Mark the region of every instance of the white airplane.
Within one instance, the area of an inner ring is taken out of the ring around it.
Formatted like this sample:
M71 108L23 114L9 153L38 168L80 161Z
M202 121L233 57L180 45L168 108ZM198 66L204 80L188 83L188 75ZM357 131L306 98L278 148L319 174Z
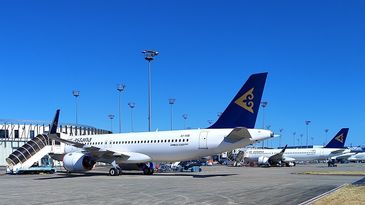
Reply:
M57 110L49 136L49 138L66 144L64 154L51 154L52 158L62 161L65 169L69 172L83 172L91 170L97 162L109 163L114 167L109 170L110 176L116 176L120 174L122 169L137 169L142 170L144 174L153 174L153 162L171 162L198 159L202 157L216 154L242 147L273 137L273 133L269 130L253 129L255 124L267 75L267 73L253 74L243 86L220 117L215 124L208 128L202 129L132 133L78 136L67 136L63 134L57 134L56 130L59 114L59 110Z
M278 166L282 165L291 166L295 166L295 162L300 161L325 160L337 155L340 155L350 151L344 148L345 141L348 133L349 128L342 128L335 136L325 147L307 148L297 148L287 149L286 145L284 149L261 149L249 148L244 151L244 160L247 162L257 162L259 166Z
M349 148L350 152L346 153L336 156L331 157L332 160L337 161L347 161L354 162L365 161L365 153L362 149L358 150L354 149L350 149Z
M357 153L349 157L347 160L351 162L356 162L365 161L365 152L359 152L361 153Z

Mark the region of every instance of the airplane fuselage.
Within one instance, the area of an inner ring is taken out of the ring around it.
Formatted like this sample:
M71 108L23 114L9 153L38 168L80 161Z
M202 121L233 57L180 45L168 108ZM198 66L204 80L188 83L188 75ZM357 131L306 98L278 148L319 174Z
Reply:
M331 157L337 155L332 152L337 152L345 149L335 148L303 148L301 149L286 149L285 153L283 154L283 158L291 158L296 160L294 161L304 161L321 160L325 160ZM257 161L259 157L263 156L265 157L269 157L282 151L281 149L247 149L245 152L244 158L249 161Z
M273 135L270 130L248 129L251 137L244 138L234 143L225 141L225 138L231 133L233 129L197 129L193 130L165 131L131 133L115 134L81 136L69 137L68 140L84 144L87 146L100 148L102 150L107 150L118 153L130 155L129 159L123 161L123 163L140 163L150 161L158 162L161 161L168 161L166 162L189 160L220 153L248 145L268 138ZM65 153L76 152L82 152L82 149L67 145L65 147Z

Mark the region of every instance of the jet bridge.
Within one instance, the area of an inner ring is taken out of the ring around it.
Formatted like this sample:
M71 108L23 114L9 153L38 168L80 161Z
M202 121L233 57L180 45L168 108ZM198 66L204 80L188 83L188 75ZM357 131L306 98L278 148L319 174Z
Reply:
M33 139L29 141L22 146L17 149L11 154L10 154L8 158L6 158L6 162L8 163L8 172L13 173L18 173L18 171L26 169L29 169L34 163L38 161L43 157L51 152L51 146L50 141L47 135L43 134L39 135L38 135Z

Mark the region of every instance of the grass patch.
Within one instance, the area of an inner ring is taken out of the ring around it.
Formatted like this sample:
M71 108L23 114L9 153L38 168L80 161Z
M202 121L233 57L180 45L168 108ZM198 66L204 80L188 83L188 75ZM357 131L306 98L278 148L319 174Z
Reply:
M333 170L335 171L306 171L299 174L319 175L339 175L356 176L365 176L365 171L337 171Z
M364 186L347 185L325 197L314 203L314 205L355 205L353 204L360 205L365 205L365 186Z

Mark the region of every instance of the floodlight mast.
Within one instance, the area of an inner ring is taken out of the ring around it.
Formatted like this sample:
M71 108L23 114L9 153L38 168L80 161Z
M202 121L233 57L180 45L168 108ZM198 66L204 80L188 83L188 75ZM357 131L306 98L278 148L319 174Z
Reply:
M111 123L111 130L109 131L113 132L113 120L115 116L114 114L109 114L108 117L110 119Z
M176 100L177 99L171 98L169 99L170 109L170 122L171 130L173 130L173 105L175 104Z
M151 61L155 59L153 58L159 54L157 51L149 50L145 50L141 53L143 53L145 57L145 60L149 61L148 62L148 131L151 131L152 119L152 107L151 103L152 99L151 94Z
M80 95L80 91L76 90L73 90L72 93L75 98L75 120L77 126L78 124L78 98Z
M308 130L309 124L312 122L310 120L306 120L305 122L306 126L306 146L308 147L309 132Z
M136 105L137 104L133 102L129 102L128 105L130 107L131 111L130 115L131 113L131 132L134 132L133 115L133 109L134 109Z
M122 91L124 91L126 86L123 84L119 84L117 85L117 89L119 92L119 107L118 105L119 109L119 133L121 133L121 123L122 125L121 118L121 95Z

